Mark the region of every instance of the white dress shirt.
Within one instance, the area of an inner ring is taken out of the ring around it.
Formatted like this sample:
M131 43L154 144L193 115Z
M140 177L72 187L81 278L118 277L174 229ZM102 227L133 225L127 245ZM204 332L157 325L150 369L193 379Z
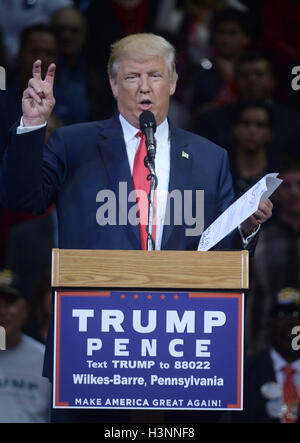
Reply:
M170 168L170 147L169 126L166 118L156 129L155 136L157 146L155 162L155 170L158 182L157 189L156 224L156 250L160 250L162 237L165 214L167 203L167 193L169 184ZM139 130L133 126L120 114L119 116L123 132L127 153L131 174L133 173L134 158L140 142L140 138L135 136Z
M274 348L270 348L270 355L272 360L276 378L277 383L282 387L283 387L283 383L285 378L285 374L284 373L283 368L288 365L294 368L295 370L293 377L294 382L297 388L299 395L300 393L300 358L290 363L288 363Z

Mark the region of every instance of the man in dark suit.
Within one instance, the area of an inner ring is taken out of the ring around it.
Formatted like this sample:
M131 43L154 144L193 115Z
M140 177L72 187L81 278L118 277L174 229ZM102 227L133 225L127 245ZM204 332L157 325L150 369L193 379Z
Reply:
M4 159L0 182L0 199L5 206L29 211L42 212L54 201L57 207L59 248L108 249L141 249L141 242L138 224L130 223L130 215L135 203L130 196L134 189L133 181L134 157L139 145L139 118L142 111L149 110L154 114L157 126L156 136L157 142L156 172L158 182L157 215L156 249L182 250L197 249L200 235L196 220L191 217L192 213L183 214L185 205L177 205L168 224L164 223L168 202L163 196L166 192L191 190L195 195L197 190L204 190L204 229L228 207L234 198L226 151L205 139L175 127L167 118L170 97L175 91L177 78L174 49L166 40L158 36L145 34L137 34L126 37L112 46L108 69L111 87L120 113L104 121L76 125L59 129L52 135L47 146L43 148L44 133L47 120L55 103L53 92L55 65L50 64L45 79L41 79L41 63L38 59L33 65L33 77L24 93L22 102L23 114L21 121L11 132L11 142ZM219 248L243 247L260 224L271 216L272 204L268 201L260 205L258 211L241 225L240 229L224 242ZM191 211L199 217L196 203L192 200ZM178 224L178 217L183 215L182 222Z
M285 287L278 291L276 301L271 308L267 322L270 345L264 349L246 358L245 363L244 406L243 412L235 412L232 416L234 422L264 423L295 422L300 422L300 348L299 344L300 316L300 290L294 287ZM295 398L289 396L292 381L298 394Z

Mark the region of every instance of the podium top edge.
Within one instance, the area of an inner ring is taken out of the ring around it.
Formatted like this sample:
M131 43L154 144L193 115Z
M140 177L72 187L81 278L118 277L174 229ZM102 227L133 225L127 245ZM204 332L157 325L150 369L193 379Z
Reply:
M190 288L247 289L249 284L248 273L248 251L209 251L205 252L195 251L177 251L107 250L75 250L54 248L52 256L52 287L131 287L152 288L156 287Z

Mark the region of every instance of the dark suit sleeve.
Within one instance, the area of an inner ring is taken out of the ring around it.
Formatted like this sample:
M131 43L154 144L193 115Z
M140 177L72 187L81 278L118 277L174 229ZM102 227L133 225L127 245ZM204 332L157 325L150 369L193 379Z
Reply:
M20 210L37 214L43 213L55 200L58 192L64 181L66 173L66 156L63 142L58 134L54 133L51 137L48 145L44 147L45 133L45 128L38 129L27 133L21 134L16 133L17 123L10 131L9 145L5 152L0 173L0 201L2 205L8 209L16 210Z
M232 182L231 172L230 172L228 156L226 151L222 149L223 157L220 169L218 187L217 194L216 215L215 220L233 203L234 199L234 194ZM216 245L215 244L214 250L243 249L242 242L237 229L234 232L228 235Z
M216 208L216 212L217 218L231 205L234 200L234 194L231 174L229 166L229 162L227 152L222 149L223 157L221 164L219 177L218 190L217 194L218 196Z

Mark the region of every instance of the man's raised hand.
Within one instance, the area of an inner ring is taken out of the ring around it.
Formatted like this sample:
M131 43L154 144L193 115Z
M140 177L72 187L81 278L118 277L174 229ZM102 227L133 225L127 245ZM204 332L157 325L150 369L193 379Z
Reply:
M55 99L53 95L53 89L56 67L53 63L49 65L44 81L41 76L41 60L36 60L33 65L33 76L28 83L28 88L24 91L22 100L23 122L23 126L38 126L44 124L48 119L52 111L55 104Z

